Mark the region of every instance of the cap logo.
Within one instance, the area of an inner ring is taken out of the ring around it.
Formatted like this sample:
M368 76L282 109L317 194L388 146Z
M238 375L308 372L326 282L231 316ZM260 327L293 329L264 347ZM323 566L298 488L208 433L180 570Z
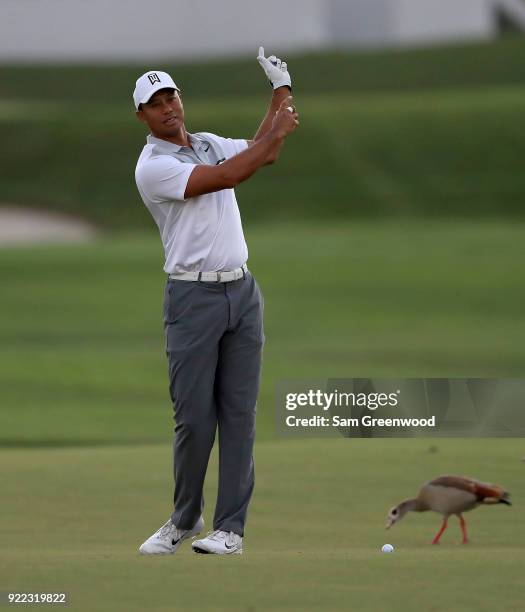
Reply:
M161 81L157 74L156 73L152 73L148 75L148 78L152 86L156 82L160 83Z

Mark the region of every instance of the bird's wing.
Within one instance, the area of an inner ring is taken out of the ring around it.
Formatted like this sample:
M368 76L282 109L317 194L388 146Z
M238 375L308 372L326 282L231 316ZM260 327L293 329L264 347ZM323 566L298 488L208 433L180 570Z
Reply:
M480 501L486 498L491 498L500 499L505 498L509 495L501 486L489 483L485 483L471 478L461 476L445 475L432 480L429 484L447 487L452 487L457 489L466 491L475 495Z
M445 475L434 479L427 484L439 486L450 487L476 494L475 493L476 491L475 481L469 478L459 476Z

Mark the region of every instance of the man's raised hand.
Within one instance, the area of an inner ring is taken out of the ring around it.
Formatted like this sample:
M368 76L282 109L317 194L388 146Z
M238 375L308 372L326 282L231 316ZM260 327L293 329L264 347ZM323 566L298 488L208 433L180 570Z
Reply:
M287 68L286 62L282 61L273 55L267 58L264 56L264 49L261 45L259 49L259 53L257 58L266 75L270 82L271 86L275 89L285 86L289 87L291 91L291 78Z

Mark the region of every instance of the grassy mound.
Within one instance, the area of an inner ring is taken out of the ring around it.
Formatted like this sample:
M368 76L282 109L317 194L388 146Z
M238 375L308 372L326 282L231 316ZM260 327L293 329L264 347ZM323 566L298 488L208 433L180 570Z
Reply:
M244 219L251 222L290 219L338 219L360 216L522 217L525 180L520 164L525 154L525 138L520 130L525 82L522 69L525 43L513 38L492 44L381 53L337 53L291 58L297 104L301 112L301 128L288 142L280 161L237 189ZM0 101L0 123L2 130L0 190L5 201L72 212L109 228L153 227L153 222L141 202L134 183L134 167L145 138L144 127L135 120L131 102L131 87L145 66L98 67L1 67L3 91ZM184 91L187 127L191 131L211 131L230 136L251 138L264 112L270 94L256 61L245 61L160 67L172 70Z

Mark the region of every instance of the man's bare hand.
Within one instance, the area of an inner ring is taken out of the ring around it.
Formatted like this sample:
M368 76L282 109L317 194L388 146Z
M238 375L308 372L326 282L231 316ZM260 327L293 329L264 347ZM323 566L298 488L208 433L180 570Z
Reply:
M282 102L273 119L271 131L279 138L285 138L295 130L299 124L299 116L293 104L293 97L288 95Z

